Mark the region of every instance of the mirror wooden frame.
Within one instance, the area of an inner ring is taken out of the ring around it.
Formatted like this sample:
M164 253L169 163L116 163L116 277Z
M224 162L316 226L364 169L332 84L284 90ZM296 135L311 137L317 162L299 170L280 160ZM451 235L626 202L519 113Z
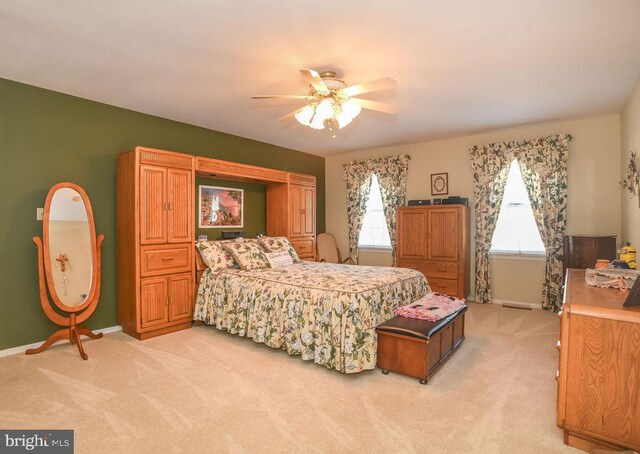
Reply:
M83 360L89 359L84 350L80 336L84 335L94 339L102 338L102 333L96 334L80 324L87 320L96 309L100 294L101 268L101 247L104 240L104 234L96 235L92 207L85 191L79 186L73 183L63 182L55 185L49 190L45 203L43 222L43 238L34 235L33 240L36 245L38 257L39 292L41 305L45 314L50 320L58 325L66 327L55 332L39 348L31 349L24 352L28 355L40 353L59 340L67 340L76 345ZM89 225L90 245L92 257L91 285L85 301L77 306L69 306L63 303L57 294L53 278L49 247L49 221L51 204L56 191L63 188L74 189L82 198L87 215ZM68 316L62 315L55 310L49 298L50 294L54 305L62 312L66 312Z

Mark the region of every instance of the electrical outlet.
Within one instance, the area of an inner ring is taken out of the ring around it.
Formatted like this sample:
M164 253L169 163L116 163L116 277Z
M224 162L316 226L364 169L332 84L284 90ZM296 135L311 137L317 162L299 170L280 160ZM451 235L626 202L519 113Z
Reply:
M36 218L38 221L42 221L43 219L44 212L44 208L37 208L37 213Z

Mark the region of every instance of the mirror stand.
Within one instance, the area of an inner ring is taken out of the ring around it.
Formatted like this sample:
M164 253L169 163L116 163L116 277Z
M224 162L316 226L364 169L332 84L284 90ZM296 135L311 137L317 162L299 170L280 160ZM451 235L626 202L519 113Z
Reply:
M97 279L97 284L87 299L88 304L84 304L77 309L72 309L66 310L69 316L67 317L60 314L54 310L48 296L45 275L43 244L42 239L38 236L33 237L33 240L36 245L38 252L38 263L39 285L40 300L43 310L49 319L58 325L66 327L55 332L38 348L30 349L25 352L28 355L40 353L58 341L68 339L71 344L76 344L80 354L83 360L87 360L88 356L84 351L81 338L81 334L87 336L93 339L98 339L102 337L102 333L95 334L87 328L81 325L94 311L97 306L100 292L100 267L101 247L104 240L104 235L100 234L96 238L94 254L97 259L97 267L96 271Z

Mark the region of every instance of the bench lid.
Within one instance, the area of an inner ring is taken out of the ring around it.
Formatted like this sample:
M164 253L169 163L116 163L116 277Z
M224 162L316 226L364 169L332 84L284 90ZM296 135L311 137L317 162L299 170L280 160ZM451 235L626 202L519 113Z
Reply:
M466 304L462 309L438 321L434 322L423 320L397 316L384 322L376 327L376 331L388 332L426 340L430 339L430 337L468 309Z

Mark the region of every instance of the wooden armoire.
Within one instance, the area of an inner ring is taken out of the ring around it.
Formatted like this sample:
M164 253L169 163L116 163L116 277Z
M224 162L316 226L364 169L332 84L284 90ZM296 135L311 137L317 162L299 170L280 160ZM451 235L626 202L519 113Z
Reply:
M433 291L465 299L469 293L470 260L469 249L469 207L464 205L438 205L436 206L407 206L398 208L397 229L397 266L416 269L424 274Z
M315 244L316 232L315 228L316 222L316 180L315 176L293 173L288 173L289 184L285 187L278 187L272 184L267 186L267 236L286 236L302 260L315 260L316 249Z
M287 222L289 230L287 233L281 232L282 236L287 236L291 242L291 244L302 260L315 260L316 246L316 178L312 175L304 175L297 173L291 173L289 176L289 221ZM267 235L275 236L279 232L270 229L271 224L267 221Z
M190 327L193 313L194 291L194 192L195 177L194 156L138 147L133 151L119 155L117 163L117 244L118 290L118 318L124 332L138 338L143 339Z

